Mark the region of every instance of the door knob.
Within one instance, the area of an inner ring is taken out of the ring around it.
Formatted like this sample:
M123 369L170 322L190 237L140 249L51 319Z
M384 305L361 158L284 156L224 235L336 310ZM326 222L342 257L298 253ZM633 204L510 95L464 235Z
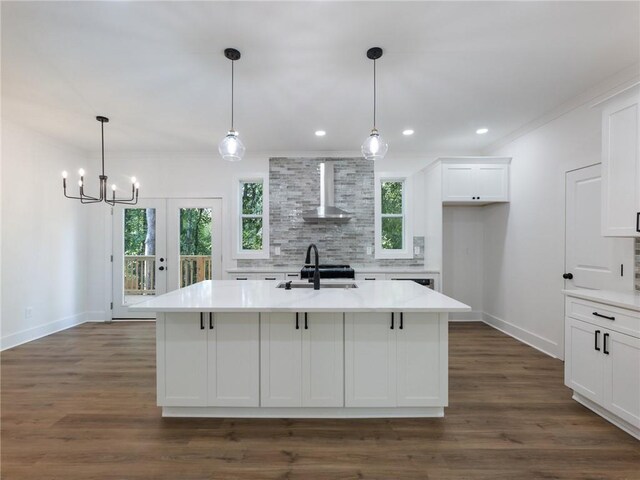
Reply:
M565 273L564 275L563 273L563 278L569 280L573 279L573 274L571 273Z
M164 271L165 269L165 267L164 266L160 266L159 269L160 271Z

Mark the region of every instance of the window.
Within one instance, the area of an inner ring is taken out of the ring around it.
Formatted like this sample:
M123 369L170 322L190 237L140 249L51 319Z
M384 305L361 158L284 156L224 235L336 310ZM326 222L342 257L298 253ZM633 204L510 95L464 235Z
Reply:
M412 237L408 213L409 183L407 177L389 177L380 175L376 179L376 216L375 220L376 238L376 258L412 258Z
M235 258L268 258L268 209L265 200L267 193L265 178L259 177L257 178L239 179L237 185L238 189L237 196L237 210L236 247Z

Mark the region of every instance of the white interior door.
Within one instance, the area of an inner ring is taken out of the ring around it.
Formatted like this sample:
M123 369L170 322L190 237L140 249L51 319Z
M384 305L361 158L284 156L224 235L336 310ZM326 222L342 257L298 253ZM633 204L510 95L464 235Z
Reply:
M633 262L633 239L609 238L601 236L601 164L595 165L567 172L566 177L566 231L565 274L574 277L565 281L566 288L578 287L596 289L631 289L634 275Z
M166 258L166 201L162 199L141 199L136 206L117 205L113 209L113 266L112 319L139 318L155 318L153 313L135 313L128 310L130 306L166 292L166 272L165 268Z
M130 312L128 307L156 296L206 279L222 279L222 200L210 199L143 199L134 206L119 205L113 208L113 319L128 319L155 318L155 313Z

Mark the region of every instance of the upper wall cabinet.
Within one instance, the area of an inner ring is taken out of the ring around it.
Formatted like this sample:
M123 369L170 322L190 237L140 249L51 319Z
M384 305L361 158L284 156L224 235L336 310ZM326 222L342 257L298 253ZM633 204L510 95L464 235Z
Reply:
M440 159L442 166L442 200L445 205L461 204L466 205L484 205L489 203L509 201L509 168L510 158L482 157L453 157Z
M597 105L603 107L602 125L602 236L629 237L640 237L640 142L639 99L640 85L635 86Z

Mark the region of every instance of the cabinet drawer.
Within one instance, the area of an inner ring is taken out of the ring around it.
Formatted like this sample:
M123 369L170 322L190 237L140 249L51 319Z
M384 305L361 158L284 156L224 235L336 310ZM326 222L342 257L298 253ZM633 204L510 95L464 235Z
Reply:
M635 312L604 304L571 297L567 297L566 302L566 312L567 316L580 320L586 321L592 324L601 326L608 329L636 337L640 337L640 313Z

